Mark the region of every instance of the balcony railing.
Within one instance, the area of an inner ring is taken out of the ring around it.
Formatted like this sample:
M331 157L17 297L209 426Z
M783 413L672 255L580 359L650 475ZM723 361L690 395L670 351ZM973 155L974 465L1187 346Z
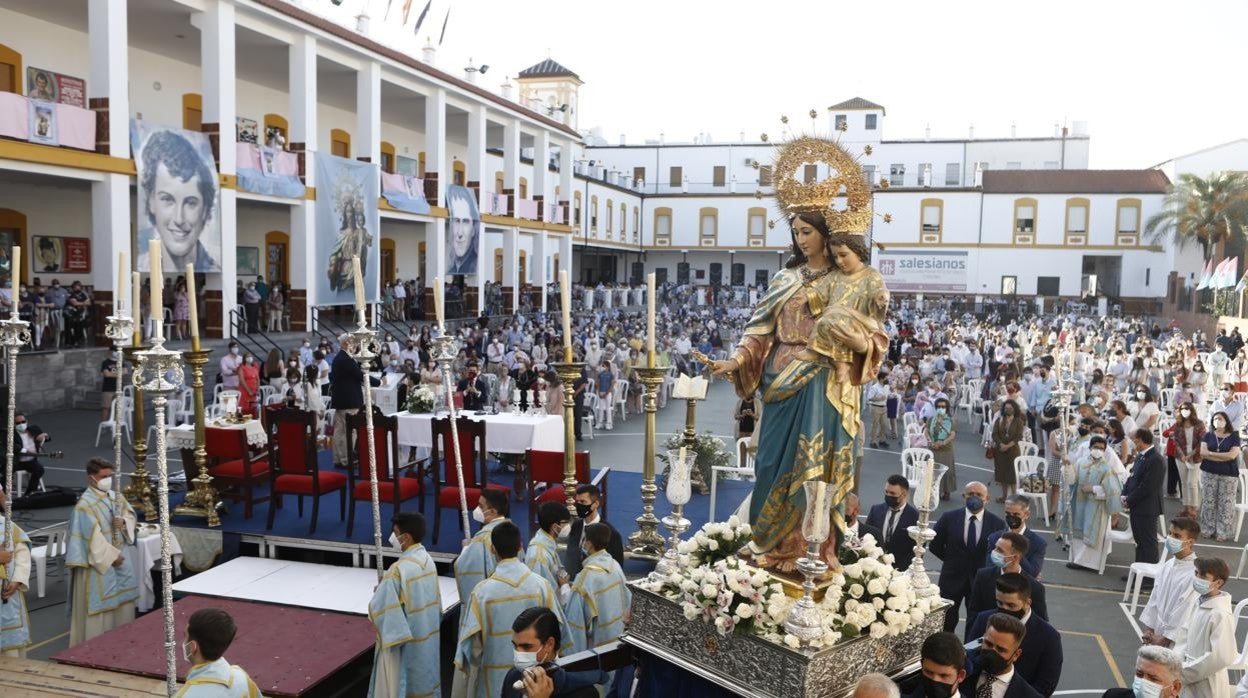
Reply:
M0 92L0 137L32 142L37 144L66 147L89 151L96 151L96 112L72 105L32 100L16 93Z

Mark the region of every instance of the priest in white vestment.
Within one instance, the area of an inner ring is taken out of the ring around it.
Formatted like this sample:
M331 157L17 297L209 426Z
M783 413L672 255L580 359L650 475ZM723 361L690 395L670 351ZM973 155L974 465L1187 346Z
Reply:
M7 657L25 658L26 649L31 643L29 616L25 598L31 569L30 539L15 522L10 524L0 512L0 531L8 527L9 543L8 547L0 547L0 595L3 599L0 609L0 653ZM0 488L0 511L2 513L7 494Z

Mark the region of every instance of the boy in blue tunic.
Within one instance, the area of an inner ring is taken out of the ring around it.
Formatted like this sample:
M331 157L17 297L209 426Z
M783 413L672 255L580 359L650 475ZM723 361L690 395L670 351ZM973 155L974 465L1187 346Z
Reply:
M459 597L461 603L469 597L474 587L493 573L498 560L490 544L490 536L495 527L505 522L509 522L509 501L506 491L488 488L483 490L473 515L474 520L483 525L479 532L470 539L453 565ZM523 551L518 558L523 562Z
M400 558L387 569L370 602L369 615L378 632L369 696L379 698L441 696L440 657L440 627L442 609L436 567L422 543L426 528L425 518L417 512L399 512L393 517L390 544L402 552Z
M186 640L182 645L183 658L192 664L184 685L175 698L262 698L260 691L243 669L229 664L222 656L236 635L236 626L231 616L223 610L215 608L205 608L195 611L189 618L185 633Z
M561 604L565 605L570 591L568 574L564 569L557 550L557 541L561 538L565 538L570 529L571 515L564 503L556 501L546 501L538 509L539 530L533 536L525 553L525 563L535 573L540 575L559 592Z

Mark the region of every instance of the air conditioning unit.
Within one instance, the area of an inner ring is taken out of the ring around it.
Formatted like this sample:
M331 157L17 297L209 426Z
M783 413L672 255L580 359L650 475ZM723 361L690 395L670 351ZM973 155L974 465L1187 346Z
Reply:
M744 165L748 167L752 167L754 160L753 158L747 157L746 157L743 162Z

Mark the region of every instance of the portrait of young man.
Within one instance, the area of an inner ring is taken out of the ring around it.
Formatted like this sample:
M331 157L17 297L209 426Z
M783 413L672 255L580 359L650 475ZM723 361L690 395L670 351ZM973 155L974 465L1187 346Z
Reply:
M218 194L215 172L198 148L183 135L173 130L160 130L153 133L143 142L139 159L141 164L139 184L140 232L136 263L141 268L148 266L146 242L156 237L161 242L164 268L181 270L190 262L198 272L220 271L220 261L212 255L220 246L220 225L214 216Z

